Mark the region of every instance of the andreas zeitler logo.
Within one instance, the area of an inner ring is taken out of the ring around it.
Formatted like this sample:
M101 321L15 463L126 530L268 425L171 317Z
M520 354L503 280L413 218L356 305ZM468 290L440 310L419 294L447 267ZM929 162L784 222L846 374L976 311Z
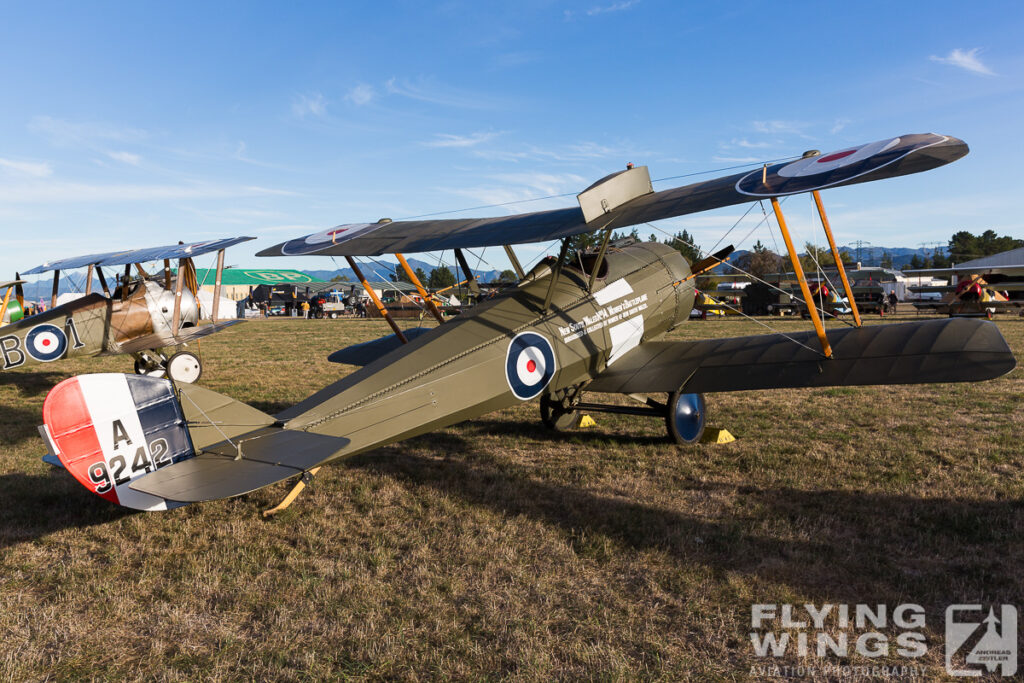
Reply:
M947 607L945 614L945 669L952 676L980 676L984 673L993 673L997 671L1003 676L1013 676L1017 670L1017 609L1011 605L1001 605L998 611L992 606L986 611L981 604L958 604Z
M751 674L769 673L786 677L824 674L841 676L858 675L897 677L925 675L926 668L917 661L927 653L925 609L917 604L901 604L892 609L883 604L832 605L753 604L751 608L751 643L754 655L760 658L796 656L804 663L798 667L771 666L772 672L761 671L759 666L752 667ZM955 604L945 609L945 669L951 676L1014 675L1017 670L1017 609L1011 605L985 607L979 604ZM843 661L852 655L858 655L867 659L896 656L905 660L907 665L846 665Z

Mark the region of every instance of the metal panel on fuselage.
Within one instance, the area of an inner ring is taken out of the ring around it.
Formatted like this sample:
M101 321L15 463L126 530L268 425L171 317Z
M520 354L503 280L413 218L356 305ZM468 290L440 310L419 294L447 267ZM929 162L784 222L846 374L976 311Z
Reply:
M548 313L541 312L550 276L523 283L515 291L484 303L462 317L421 336L313 396L277 417L288 420L287 427L348 438L351 442L334 456L342 457L485 414L554 390L587 381L603 370L616 343L633 343L658 337L689 315L693 297L693 281L672 286L690 272L678 251L656 243L643 243L609 253L607 275L596 283L594 295L586 292L586 275L568 267L562 272ZM625 323L643 331L641 336L612 333Z

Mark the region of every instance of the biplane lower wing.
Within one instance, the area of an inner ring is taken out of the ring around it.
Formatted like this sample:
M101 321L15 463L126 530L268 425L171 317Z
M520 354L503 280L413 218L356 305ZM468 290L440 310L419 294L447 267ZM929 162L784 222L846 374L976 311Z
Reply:
M154 333L132 339L117 346L116 353L132 353L181 345L209 335L242 322L244 320L227 320L199 327L192 327L182 330L179 334L161 333Z
M828 335L834 358L826 359L817 351L818 341L814 333L776 334L685 342L648 342L637 347L586 386L587 391L615 393L681 392L698 393L769 389L975 381L997 378L1015 368L1016 361L996 325L983 321L955 317L950 319L829 330Z
M396 335L392 334L366 342L352 345L331 353L328 357L329 362L361 366L365 366L392 351L401 347L404 343ZM421 327L404 329L402 334L410 341L435 328L426 328Z

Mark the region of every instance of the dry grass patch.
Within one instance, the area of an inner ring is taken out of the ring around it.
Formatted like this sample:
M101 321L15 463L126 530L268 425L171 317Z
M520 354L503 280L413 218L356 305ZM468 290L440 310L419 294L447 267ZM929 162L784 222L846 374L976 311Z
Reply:
M130 371L129 359L111 358L57 364L43 372L0 373L0 637L0 675L7 678L215 680L336 678L420 680L442 678L743 679L757 662L749 642L751 602L922 604L927 609L930 675L940 676L942 611L949 602L1022 602L1022 465L1022 370L984 384L756 392L709 396L710 424L727 428L739 438L733 445L678 448L666 441L661 421L600 414L597 428L558 435L542 429L534 402L386 448L324 471L290 511L268 522L259 514L286 493L284 484L243 497L155 514L136 514L111 506L39 460L43 447L35 432L46 391L57 381L80 372ZM325 362L329 352L385 333L377 321L288 321L249 322L202 341L206 386L271 412L296 402L351 369ZM725 320L683 325L676 338L754 334L763 330L749 321ZM1024 351L1024 322L1009 318L999 324L1018 356ZM907 663L893 654L877 663Z

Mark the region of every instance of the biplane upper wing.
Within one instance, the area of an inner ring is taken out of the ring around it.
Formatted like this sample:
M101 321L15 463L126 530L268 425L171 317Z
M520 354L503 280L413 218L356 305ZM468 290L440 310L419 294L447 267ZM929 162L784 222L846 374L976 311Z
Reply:
M244 321L240 319L233 319L218 322L198 327L189 327L184 329L177 334L163 333L158 332L131 339L118 345L115 353L131 353L180 345L188 343Z
M616 229L643 223L752 201L871 181L929 170L957 160L969 152L966 143L956 138L929 133L911 134L854 147L825 155L816 155L682 187L653 192L648 177L645 189L635 191L631 199L618 205L613 198L606 211L583 211L583 196L626 172L620 172L602 179L581 194L581 206L501 217L482 218L413 220L341 225L306 237L291 240L258 252L258 256L330 255L369 256L391 253L413 253L456 248L482 247L547 241L604 228Z
M26 280L16 279L18 280L4 281L0 281L0 291L5 290L9 288L17 285L26 284Z
M48 262L27 271L23 274L36 274L56 270L66 270L84 267L91 265L107 266L132 264L167 259L191 258L230 247L243 242L255 239L255 237L237 237L141 249L93 254Z
M816 349L818 342L815 333L773 334L695 341L668 341L644 343L629 352L586 386L587 391L622 393L670 392L699 393L786 388L975 381L996 378L1012 370L1017 362L995 324L973 319L952 318L887 325L834 329L827 333L834 357L826 360Z

